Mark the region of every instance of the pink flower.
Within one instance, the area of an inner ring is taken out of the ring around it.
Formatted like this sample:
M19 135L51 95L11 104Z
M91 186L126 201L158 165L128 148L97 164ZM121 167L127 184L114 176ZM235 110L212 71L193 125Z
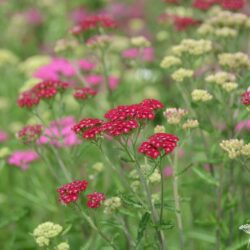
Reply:
M44 133L38 140L38 144L42 144L51 143L51 144L56 146L57 147L70 147L79 144L80 142L75 134L71 129L72 127L75 123L75 121L73 117L69 116L56 121L51 122L50 127L45 129Z
M97 86L104 83L104 77L101 75L88 75L90 76L86 76L85 79L87 83L88 84L93 87L96 86ZM119 78L114 76L110 76L109 79L109 85L110 89L114 90L115 89L116 89L119 83Z
M140 55L140 50L137 48L131 48L124 50L122 53L122 57L126 58L127 59L135 59L139 57ZM141 56L144 61L150 62L154 60L154 52L153 48L149 47L150 48L144 48Z
M2 143L8 140L8 134L5 132L0 130L0 143Z
M93 70L96 66L95 64L90 61L86 59L83 59L79 61L79 68L85 71L89 71Z
M66 59L60 58L54 58L51 63L48 64L41 67L35 72L33 76L44 80L60 80L61 76L67 77L71 77L75 75L76 74L75 70L72 66Z
M169 177L173 175L173 170L171 166L166 166L163 170L164 175L165 177Z
M241 121L236 125L235 130L236 132L240 132L241 130L245 130L250 131L250 119L248 120Z
M26 12L24 14L28 23L34 26L40 26L43 22L43 18L41 13L38 9L33 8L26 10Z
M31 150L27 151L16 151L13 153L11 155L8 159L8 164L13 165L19 167L23 170L27 170L29 167L29 163L33 162L34 161L39 159L39 157L37 153L34 151Z

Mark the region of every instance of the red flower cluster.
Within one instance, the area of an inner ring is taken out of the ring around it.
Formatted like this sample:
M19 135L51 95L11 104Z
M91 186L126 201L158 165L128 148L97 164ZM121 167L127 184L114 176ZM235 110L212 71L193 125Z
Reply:
M90 118L84 119L82 120L72 128L75 133L82 133L82 137L86 139L95 139L98 134L104 133L111 136L119 136L123 134L128 134L134 129L135 129L139 126L138 121L143 120L152 120L155 116L154 111L164 107L162 103L157 100L151 99L147 99L138 104L128 105L119 106L107 112L104 116L108 121L103 121L98 119Z
M30 108L35 105L39 104L40 100L45 99L49 99L55 96L58 92L62 92L67 88L69 87L69 84L64 82L51 80L47 80L37 84L31 89L22 93L19 97L17 102L20 107L25 107Z
M129 119L135 119L144 120L142 119L152 120L156 117L153 111L159 109L163 108L164 106L162 103L157 100L151 99L147 99L138 104L128 105L119 106L116 108L112 109L105 114L104 117L109 120L113 121Z
M81 180L83 181L73 181L72 183L66 184L59 188L57 191L59 193L60 197L60 201L66 205L72 202L74 202L78 200L79 196L79 194L87 189L88 183L86 180Z
M242 94L241 99L242 104L247 105L245 106L249 106L250 104L250 91L246 91L246 92Z
M197 9L203 10L207 10L212 7L212 6L217 4L221 6L222 8L230 10L238 10L243 8L245 4L245 0L195 0L193 3L193 7Z
M88 200L87 202L87 206L90 208L99 208L101 204L101 202L105 200L105 197L103 193L93 192L95 193L87 195Z
M232 10L239 10L243 8L245 4L245 0L222 0L221 3L221 7L225 8L223 9Z
M22 143L28 144L35 141L39 138L42 133L42 125L38 125L39 124L35 125L29 125L20 130L17 134L18 138L22 140L24 142Z
M174 24L177 31L182 31L186 30L190 27L196 26L202 23L201 22L201 21L197 19L195 19L191 17L185 17L175 16L174 19Z
M160 156L161 152L160 153L160 149L162 149L164 150L164 154L168 154L172 152L175 148L179 139L179 138L171 134L163 133L158 133L149 137L148 141L142 143L138 150L138 152L146 155L154 159L155 159Z
M103 122L102 120L94 118L86 118L82 120L78 123L79 124L74 125L72 129L75 133L83 132L86 131L86 130L102 124Z
M76 100L85 100L91 97L96 95L97 93L96 91L90 88L84 87L82 88L76 88L74 93L73 95Z
M104 28L114 28L118 25L117 24L114 19L108 16L102 15L98 15L96 16L92 16L88 17L78 24L71 29L71 33L74 35L78 35L89 30L93 30L99 28L99 27Z
M197 25L201 24L201 20L196 19L191 17L185 17L174 15L163 13L165 14L161 14L159 18L159 22L162 23L170 22L174 25L176 30L178 31L182 31L187 30L187 29Z

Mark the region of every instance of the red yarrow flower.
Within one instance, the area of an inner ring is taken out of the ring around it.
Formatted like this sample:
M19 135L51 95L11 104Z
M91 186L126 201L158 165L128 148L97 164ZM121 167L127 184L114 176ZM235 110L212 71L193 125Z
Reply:
M42 133L42 125L37 124L35 125L29 125L21 129L17 134L18 138L22 140L24 142L22 143L28 144L32 142L34 142L39 138Z
M100 28L114 28L118 25L117 24L113 18L105 15L97 15L95 16L91 16L86 18L81 22L77 25L75 26L71 29L71 33L74 35L78 35L82 33L90 30L94 30Z
M238 10L242 9L245 5L245 1L243 0L222 0L221 3L221 7L228 10Z
M76 100L85 100L96 95L97 93L96 91L90 88L85 87L83 88L76 88L74 93L73 95Z
M59 200L63 203L67 205L72 202L76 202L78 200L79 196L79 194L87 189L88 183L86 180L81 180L83 181L78 180L76 181L71 182L73 183L66 184L59 188L57 191L59 194L60 195Z
M246 91L246 92L242 94L241 99L241 103L247 106L249 106L250 104L250 91Z
M101 202L105 200L105 197L103 193L94 192L93 194L88 194L87 197L88 198L87 205L90 208L99 208L101 206Z
M158 158L161 154L160 150L163 149L164 153L164 154L168 154L172 152L175 148L179 139L179 138L171 134L163 133L158 133L149 137L149 139L145 142L142 143L138 150L138 152L146 155L153 159L154 159Z
M203 10L207 10L211 8L213 5L218 3L218 0L195 0L193 3L193 7L197 9Z
M45 99L49 99L55 96L58 92L62 93L66 89L69 87L69 84L64 82L51 80L47 80L39 83L29 90L22 93L20 95L17 102L18 102L19 107L24 107L31 108L34 106L39 104L40 100Z
M72 127L72 130L76 133L78 133L86 131L86 130L94 127L98 125L100 125L104 122L102 120L95 118L86 118L82 120L78 123Z

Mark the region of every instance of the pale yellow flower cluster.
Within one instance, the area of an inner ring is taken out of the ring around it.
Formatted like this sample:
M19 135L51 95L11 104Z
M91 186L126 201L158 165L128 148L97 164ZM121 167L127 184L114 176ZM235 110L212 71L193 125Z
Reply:
M58 244L55 249L58 250L69 250L70 248L69 244L66 242L62 242Z
M238 33L238 29L241 28L249 28L250 26L250 18L246 15L242 13L236 13L228 11L223 11L219 9L214 9L210 11L210 18L206 18L208 19L198 28L197 32L202 35L215 35L219 37L236 37Z
M39 247L41 247L48 246L50 242L50 239L55 237L59 235L62 231L63 230L62 226L58 224L54 224L53 222L46 222L39 225L35 228L33 232L33 236L35 237L35 240Z
M168 123L171 124L178 124L180 123L182 118L187 114L187 111L183 109L179 108L167 108L164 113L163 113L166 118Z
M205 78L206 82L213 83L217 84L219 86L223 89L228 92L230 92L238 88L238 84L235 82L236 78L235 75L232 74L227 72L221 71L214 74L210 75L209 75Z
M250 143L246 144L242 147L241 152L242 155L246 156L250 156Z
M189 129L197 128L199 125L199 124L198 120L194 119L189 119L184 123L183 123L182 127L184 130Z
M242 140L234 139L230 139L228 140L224 140L220 143L220 147L225 151L227 152L230 159L233 159L241 155L242 154L242 150L244 145L244 141Z
M228 67L232 69L245 68L250 68L250 60L247 54L245 54L241 52L236 52L238 53L225 53L219 54L218 59L219 59L219 63L221 66Z
M104 164L102 162L98 162L96 163L92 166L92 167L94 171L98 172L102 172L104 169Z
M207 102L211 100L212 100L213 96L206 90L200 89L197 89L193 90L191 94L192 98L193 101L196 102Z
M181 63L181 59L175 56L168 56L164 57L160 65L162 68L167 69L174 66L182 64Z
M161 178L161 177L160 173L158 169L157 169L148 177L150 178L148 178L150 183L156 183L160 182Z
M172 47L172 53L175 55L180 56L185 53L188 54L198 56L198 55L202 55L211 51L212 49L212 42L209 40L199 39L201 40L187 39L183 39L180 44Z
M194 72L193 70L182 68L179 69L172 73L171 77L173 77L171 78L177 82L182 82L185 80L183 79L190 78L193 76Z
M109 214L111 214L119 208L121 207L122 203L120 198L118 197L112 197L110 198L105 200L104 202L105 210L104 208L104 213Z
M165 127L161 125L157 125L154 129L154 133L164 133L165 131Z
M142 47L140 48L150 47L151 44L150 41L143 36L137 36L139 37L135 37L131 38L131 44L136 47Z
M36 55L31 57L30 57L24 61L19 64L19 68L21 72L25 73L27 76L31 76L38 68L49 63L50 63L51 59L49 56L40 55Z
M11 65L16 64L19 60L17 56L12 52L9 50L4 49L0 49L0 67L7 65Z

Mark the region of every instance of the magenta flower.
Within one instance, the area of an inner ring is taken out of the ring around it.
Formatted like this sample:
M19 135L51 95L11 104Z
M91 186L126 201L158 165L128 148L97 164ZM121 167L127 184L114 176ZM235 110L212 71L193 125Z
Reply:
M83 59L79 61L79 68L85 71L89 71L93 70L96 66L96 64L95 64L90 61L86 59Z
M235 130L236 132L240 132L242 130L250 131L250 119L248 120L241 121L236 125Z
M34 74L33 76L37 78L39 78L43 80L60 80L61 76L68 77L68 78L72 77L76 74L75 70L71 64L65 59L61 58L54 58L51 63L48 64L40 67Z
M5 132L0 130L0 143L2 143L8 140L8 134Z
M38 140L38 144L44 144L51 143L51 144L56 146L57 147L70 147L79 144L80 142L75 134L71 129L72 127L75 123L75 121L73 117L69 116L70 117L65 117L59 120L51 122L50 127L45 129L43 134Z
M127 59L135 59L141 56L141 59L145 61L150 62L154 60L154 52L153 48L149 47L150 48L144 48L143 51L142 55L140 55L140 52L138 48L131 48L127 49L122 52L122 57L126 58Z
M167 166L163 169L163 173L165 177L169 177L173 175L173 170L171 166Z
M30 150L28 151L16 151L12 153L8 159L8 164L13 165L17 167L19 167L23 170L27 170L29 168L29 164L34 161L38 160L39 158L38 154L34 151Z

